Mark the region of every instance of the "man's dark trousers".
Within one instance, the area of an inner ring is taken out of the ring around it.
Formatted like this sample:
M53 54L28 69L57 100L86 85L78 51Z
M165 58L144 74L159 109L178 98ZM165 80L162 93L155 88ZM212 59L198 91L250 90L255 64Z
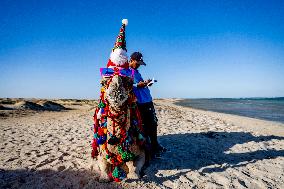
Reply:
M149 136L151 141L151 150L154 154L158 147L157 134L157 129L158 123L157 125L158 120L156 116L155 110L152 100L151 102L143 103L137 103L138 107L139 110L141 115L143 128L146 136Z

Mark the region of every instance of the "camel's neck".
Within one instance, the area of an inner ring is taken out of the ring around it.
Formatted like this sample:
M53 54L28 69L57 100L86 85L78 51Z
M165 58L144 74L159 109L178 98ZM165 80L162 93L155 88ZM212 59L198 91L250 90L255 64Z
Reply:
M123 130L128 130L130 126L130 111L128 108L126 111L115 114L114 114L110 112L110 116L109 116L107 121L108 123L108 131L113 135L119 135L122 129Z

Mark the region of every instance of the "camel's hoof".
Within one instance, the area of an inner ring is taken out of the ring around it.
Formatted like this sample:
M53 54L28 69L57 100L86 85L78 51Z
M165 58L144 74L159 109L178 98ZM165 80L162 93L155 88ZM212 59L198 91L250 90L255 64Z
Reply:
M131 174L127 174L127 178L130 179L140 179L140 175L139 175L135 173L129 173Z

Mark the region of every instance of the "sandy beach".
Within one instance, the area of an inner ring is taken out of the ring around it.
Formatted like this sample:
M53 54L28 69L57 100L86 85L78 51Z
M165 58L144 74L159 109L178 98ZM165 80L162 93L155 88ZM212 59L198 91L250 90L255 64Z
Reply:
M0 188L143 188L274 188L284 188L284 124L233 115L200 110L174 105L175 99L158 99L154 101L159 122L158 130L159 142L171 151L164 153L161 159L153 160L142 178L138 180L125 180L120 183L99 183L96 162L90 158L91 150L90 146L92 135L92 117L96 103L89 101L61 100L53 101L63 106L33 99L34 104L20 102L1 104L0 119L1 136L0 141Z

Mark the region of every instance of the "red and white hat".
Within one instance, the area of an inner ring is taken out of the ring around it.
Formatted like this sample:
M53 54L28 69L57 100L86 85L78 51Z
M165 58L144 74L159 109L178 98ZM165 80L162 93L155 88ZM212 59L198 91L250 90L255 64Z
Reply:
M120 29L120 31L117 37L114 47L111 52L109 60L107 64L107 67L114 68L114 67L127 68L129 67L128 60L126 45L125 34L125 28L127 24L128 26L128 21L127 19L123 19L122 21L122 25Z

